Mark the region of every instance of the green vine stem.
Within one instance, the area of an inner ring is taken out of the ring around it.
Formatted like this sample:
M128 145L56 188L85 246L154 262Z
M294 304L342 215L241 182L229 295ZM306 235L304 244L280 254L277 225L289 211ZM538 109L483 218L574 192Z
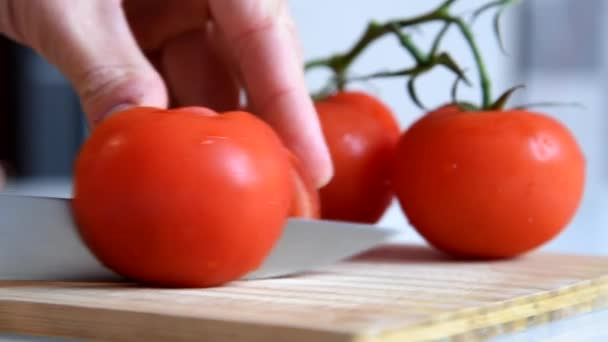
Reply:
M463 36L472 53L476 65L481 91L481 108L488 108L492 107L492 85L479 48L469 25L461 18L450 13L451 6L459 0L447 0L428 13L415 17L388 21L384 23L379 23L375 21L370 22L364 32L352 47L344 53L309 61L305 66L306 70L321 67L328 67L334 74L333 80L339 90L344 89L347 82L358 79L367 79L383 77L408 76L414 78L438 65L442 65L446 67L468 83L469 83L461 69L448 54L438 52L441 39L443 38L451 25L455 25ZM389 72L391 71L380 72L357 78L350 78L346 76L349 68L358 57L373 43L387 34L395 34L404 50L413 58L416 66L399 71ZM414 43L409 35L402 33L403 29L437 21L443 22L444 25L437 35L428 54L421 51ZM484 12L492 7L499 7L502 14L503 7L514 0L498 0L482 6ZM410 88L410 95L417 100L416 94ZM408 84L413 84L412 78Z
M492 97L491 92L491 84L485 64L483 60L479 49L472 33L468 26L466 25L462 19L456 19L450 18L450 20L454 20L457 26L467 41L470 47L474 57L478 71L479 77L480 86L482 90L482 108L486 108L490 106ZM446 18L447 21L447 15Z

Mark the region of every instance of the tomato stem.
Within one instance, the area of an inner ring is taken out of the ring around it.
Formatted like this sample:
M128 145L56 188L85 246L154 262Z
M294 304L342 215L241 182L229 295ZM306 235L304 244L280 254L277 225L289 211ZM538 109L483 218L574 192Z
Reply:
M450 27L451 22L447 21L444 25L435 38L435 39L431 48L430 55L434 55L437 53L441 41L447 32Z
M560 102L548 101L546 102L535 102L523 104L513 107L513 109L520 110L533 108L538 107L574 107L579 109L586 110L586 106L581 103L577 102Z
M403 33L400 27L393 23L391 25L391 30L397 37L402 47L404 47L411 55L418 65L424 64L428 62L429 58L414 44L409 35Z
M439 48L441 41L450 27L455 25L471 50L478 74L481 91L481 103L480 108L487 109L492 106L492 85L484 62L481 53L471 29L463 19L450 13L451 7L458 0L446 0L433 10L417 17L389 20L383 24L372 20L355 43L345 53L332 55L328 57L312 60L305 64L305 69L308 70L319 67L326 67L332 70L334 74L332 78L338 90L343 90L348 82L359 80L368 80L373 78L396 77L401 76L410 79L407 84L411 84L411 78L415 78L437 66L443 65L468 84L471 84L465 76L463 70L446 52L440 52ZM378 39L387 34L394 34L403 48L414 59L415 65L398 71L386 71L376 72L369 75L350 78L346 76L349 68L364 51ZM403 32L403 29L437 21L444 22L443 26L434 39L430 51L426 53L419 49L409 35ZM514 0L496 0L483 6L475 12L479 14L499 4L505 6ZM409 86L411 97L417 98L413 88Z
M304 65L306 70L318 67L328 67L335 73L334 77L337 83L338 90L345 87L346 79L345 75L348 69L360 54L371 44L386 34L393 33L396 27L403 28L407 26L415 25L433 20L431 17L436 16L436 10L425 15L415 18L402 20L390 21L384 24L380 24L375 21L370 22L364 32L357 41L346 53L333 55L329 57L311 60ZM415 60L419 59L425 62L427 58L416 54L420 51L411 40L407 39L405 45L401 42L404 47L408 50Z
M412 76L418 72L418 68L409 68L400 70L392 71L389 70L385 71L381 71L366 75L358 76L352 76L347 78L347 81L366 81L377 78L387 78L407 76Z
M447 17L446 16L446 20L454 20L457 26L460 30L468 43L474 57L478 71L481 90L482 92L482 108L487 108L490 106L492 97L491 92L491 84L484 61L483 60L479 49L475 41L474 35L472 33L470 29L464 22L462 19L455 19Z

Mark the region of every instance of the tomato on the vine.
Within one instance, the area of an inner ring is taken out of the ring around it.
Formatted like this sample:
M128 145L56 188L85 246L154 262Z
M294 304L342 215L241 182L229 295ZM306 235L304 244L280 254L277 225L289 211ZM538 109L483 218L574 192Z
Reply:
M202 287L219 285L239 278L260 265L278 239L289 215L314 215L314 204L292 203L301 200L314 201L314 195L304 196L293 193L309 186L306 179L300 179L292 164L293 158L272 129L260 119L246 112L230 112L219 114L204 108L192 107L169 110L139 107L113 115L96 127L82 148L76 161L73 205L75 217L83 240L100 261L115 272L134 280L168 286Z
M397 148L392 179L400 205L410 223L430 244L443 251L456 256L488 258L511 257L530 251L556 237L572 219L579 207L584 190L585 176L585 158L574 137L564 125L547 115L526 110L498 110L475 112L466 112L453 105L443 107L422 117L403 133Z
M340 91L314 103L315 105L334 166L334 176L329 184L320 189L321 207L321 217L327 219L367 223L373 223L379 220L390 204L393 194L390 184L390 164L400 131L398 124L389 108L376 98L359 91Z

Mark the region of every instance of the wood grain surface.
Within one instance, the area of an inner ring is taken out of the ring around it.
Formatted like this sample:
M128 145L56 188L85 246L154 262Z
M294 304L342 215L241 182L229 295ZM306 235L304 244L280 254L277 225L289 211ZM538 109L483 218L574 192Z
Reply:
M504 333L608 306L608 257L577 256L540 253L513 260L487 262L450 260L425 247L393 245L377 249L351 260L305 274L285 278L235 282L227 286L208 289L165 289L145 287L127 283L0 282L0 332L118 341L253 341L384 342L436 340L481 340Z

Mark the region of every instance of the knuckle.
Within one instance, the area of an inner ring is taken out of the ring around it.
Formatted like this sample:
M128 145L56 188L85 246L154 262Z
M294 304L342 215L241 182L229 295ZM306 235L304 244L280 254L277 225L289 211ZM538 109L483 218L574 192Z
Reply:
M238 28L232 31L232 36L228 39L233 43L239 43L250 39L255 36L275 27L275 25L280 24L283 19L286 8L285 2L281 0L265 0L261 1L250 1L251 8L245 9L239 9L237 17L239 23ZM237 6L242 6L237 4L226 7L226 9L231 9Z
M295 86L291 85L286 85L278 87L264 96L260 97L260 100L258 104L258 107L261 113L274 112L274 107L282 105L280 103L292 98L298 94L298 90Z
M274 19L265 19L253 23L245 29L239 32L227 41L230 47L231 45L236 64L242 68L248 53L258 50L263 41L260 37L262 37L272 30L274 29L275 22Z
M79 90L79 95L83 98L92 98L109 92L120 85L128 82L136 77L138 73L135 66L127 65L106 65L102 66L97 66L88 70L86 70L80 75L76 77L76 83Z
M264 17L250 22L241 30L236 32L230 39L230 43L239 46L246 44L255 37L260 35L273 28L275 24L275 19L272 17Z
M13 0L0 0L0 32L5 34L11 37L16 40L21 41L23 40L23 36L21 32L20 25L19 15L17 11L17 1Z

